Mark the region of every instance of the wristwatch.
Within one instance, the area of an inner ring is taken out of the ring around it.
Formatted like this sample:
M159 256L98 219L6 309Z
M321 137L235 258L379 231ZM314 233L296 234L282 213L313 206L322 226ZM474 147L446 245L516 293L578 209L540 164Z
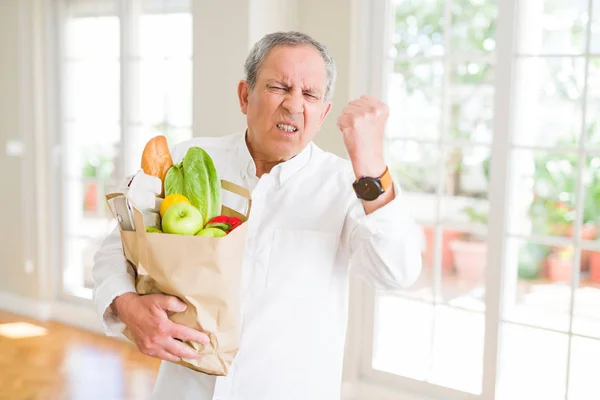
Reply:
M388 190L392 183L392 178L388 168L386 165L386 170L381 176L376 178L370 177L362 177L356 180L353 184L354 191L359 199L367 201L373 201Z

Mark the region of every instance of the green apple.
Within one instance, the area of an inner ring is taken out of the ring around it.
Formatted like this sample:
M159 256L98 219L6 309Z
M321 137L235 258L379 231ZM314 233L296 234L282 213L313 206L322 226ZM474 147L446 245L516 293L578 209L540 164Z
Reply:
M201 230L204 224L204 219L202 213L192 205L187 203L181 202L182 203L177 203L169 207L162 218L162 227L164 232L167 233L185 235L194 235Z
M150 227L148 227L145 228L145 231L151 233L163 233L163 231L157 228L148 226Z
M221 229L214 227L210 227L200 230L196 235L196 236L217 237L222 237L227 235L227 233Z

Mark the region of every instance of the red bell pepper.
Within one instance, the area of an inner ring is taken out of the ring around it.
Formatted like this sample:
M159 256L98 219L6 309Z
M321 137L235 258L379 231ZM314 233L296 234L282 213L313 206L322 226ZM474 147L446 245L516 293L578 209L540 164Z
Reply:
M240 225L241 225L242 221L236 217L231 217L222 215L213 218L206 224L205 228L211 227L215 227L223 230L228 233Z

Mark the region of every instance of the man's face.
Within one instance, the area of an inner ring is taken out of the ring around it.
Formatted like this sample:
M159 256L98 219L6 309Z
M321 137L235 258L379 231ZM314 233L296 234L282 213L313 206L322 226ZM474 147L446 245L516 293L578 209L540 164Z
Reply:
M265 161L285 161L299 153L313 138L321 126L331 106L330 102L325 103L324 98L327 85L327 73L324 60L318 51L311 46L277 46L271 50L260 67L254 89L250 89L246 81L239 82L238 93L242 112L247 116L248 138L253 150Z

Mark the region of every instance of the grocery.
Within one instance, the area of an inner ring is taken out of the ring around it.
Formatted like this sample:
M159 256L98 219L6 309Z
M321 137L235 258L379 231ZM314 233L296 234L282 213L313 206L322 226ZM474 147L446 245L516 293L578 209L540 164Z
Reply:
M166 138L161 135L153 138L147 142L142 153L141 166L145 173L160 178L163 183L161 198L164 194L164 183L166 174L173 164L172 159Z
M166 140L165 136L156 136L147 142L142 157L142 168L146 174L156 176L161 179L163 190L159 197L161 197L159 212L144 211L143 215L146 232L172 234L204 236L217 238L225 236L242 224L240 218L224 215L220 215L222 211L221 196L221 181L213 161L205 150L197 146L189 148L180 163L174 165Z
M190 204L189 200L183 195L181 194L172 194L167 196L166 196L164 200L161 202L160 209L160 213L161 217L164 217L165 212L173 205L182 202Z
M218 228L210 227L209 228L205 228L199 231L196 235L197 236L220 237L222 237L227 235L227 233L223 230Z
M207 222L205 226L206 228L213 227L221 229L228 233L230 232L242 223L240 219L236 217L231 217L223 215L212 218Z
M180 163L170 166L161 182L165 192L159 195L159 183L156 179L138 171L123 190L108 194L106 198L117 221L131 221L131 224L119 224L124 257L135 272L135 290L140 295L162 293L182 299L188 306L184 312L169 313L169 320L205 332L210 338L210 343L204 344L181 340L193 351L202 354L201 358L182 358L177 364L209 375L226 376L239 348L239 336L241 320L241 306L238 294L241 290L242 267L248 227L245 223L248 219L252 208L251 192L245 188L218 176L214 163L206 151L198 147L193 147L174 160ZM221 203L221 191L235 195L245 200L245 211L241 212ZM154 164L162 159L146 157L148 171L158 171ZM126 326L122 334L134 343L136 338ZM139 191L127 191L134 182ZM211 306L218 303L217 309Z
M172 166L167 173L165 180L165 191L166 195L175 194L175 193L182 194L189 200L191 204L199 210L207 221L220 214L221 210L221 191L220 180L213 162L209 155L201 147L191 147L187 152L181 163Z
M204 221L202 215L198 209L188 203L181 202L173 205L166 212L162 220L162 224L163 232L173 234L190 235L194 235L203 228Z

